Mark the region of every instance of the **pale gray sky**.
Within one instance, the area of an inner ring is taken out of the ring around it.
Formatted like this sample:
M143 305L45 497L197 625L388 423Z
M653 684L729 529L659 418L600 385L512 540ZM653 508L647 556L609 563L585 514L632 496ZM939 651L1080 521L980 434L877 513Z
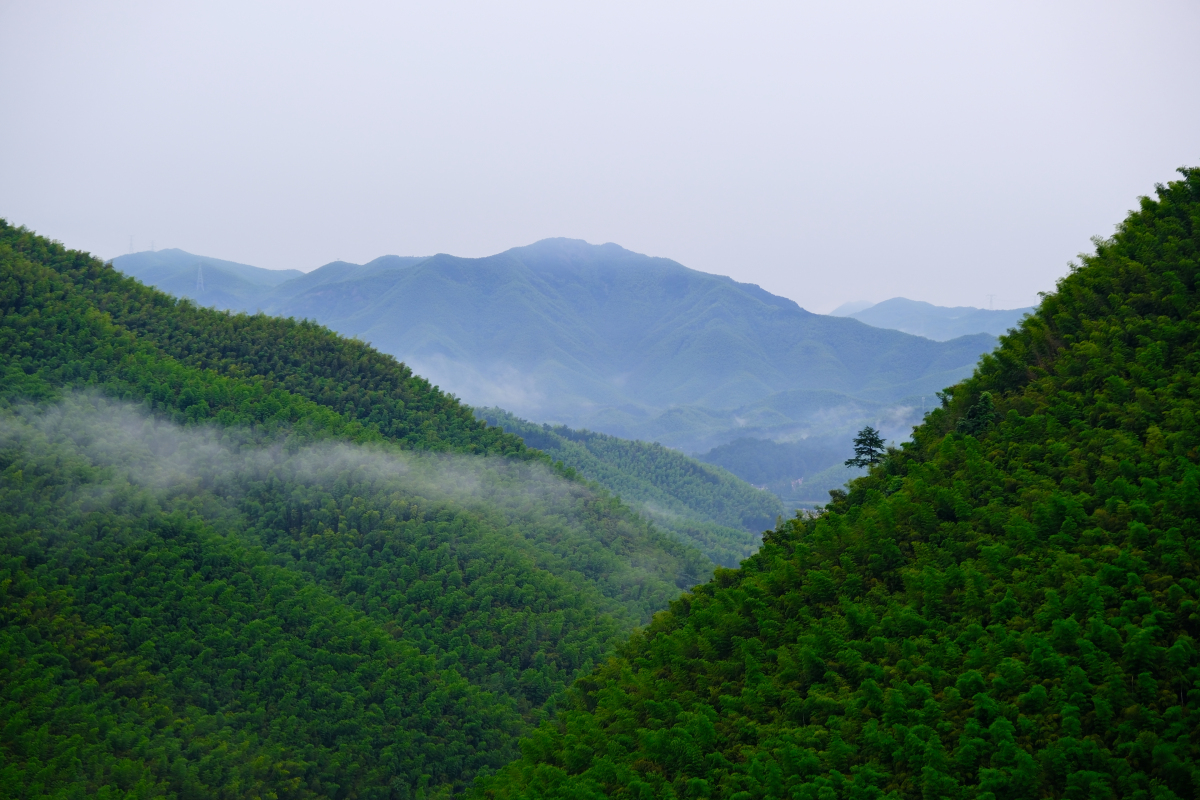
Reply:
M337 258L362 262L386 253L485 255L554 235L609 242L765 287L820 312L846 301L902 295L941 304L1013 307L1034 303L1096 234L1107 235L1136 201L1183 164L1200 165L1200 2L696 3L73 3L0 1L0 69L5 107L0 132L0 216L106 258L152 243L267 267L310 269Z

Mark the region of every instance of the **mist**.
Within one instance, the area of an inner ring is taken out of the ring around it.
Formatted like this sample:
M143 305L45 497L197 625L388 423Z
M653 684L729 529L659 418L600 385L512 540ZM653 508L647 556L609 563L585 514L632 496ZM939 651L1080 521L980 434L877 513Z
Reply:
M17 448L57 463L76 463L103 471L103 481L83 481L71 491L84 508L122 508L131 503L145 504L146 489L163 511L175 510L200 516L226 534L239 536L251 527L254 491L287 492L296 487L347 490L403 517L437 520L443 512L465 511L538 566L562 574L566 556L583 565L583 578L610 580L609 554L594 549L597 534L614 550L631 557L633 569L619 578L634 583L671 569L681 589L705 579L696 569L703 560L697 551L684 551L669 564L656 560L651 547L639 552L626 541L629 535L679 551L667 534L648 529L631 517L630 527L598 530L591 504L603 500L592 487L562 477L543 463L497 457L412 452L385 445L359 445L333 441L299 445L286 438L264 443L246 429L178 425L148 413L143 408L93 393L73 393L48 408L28 405L0 414L0 451Z

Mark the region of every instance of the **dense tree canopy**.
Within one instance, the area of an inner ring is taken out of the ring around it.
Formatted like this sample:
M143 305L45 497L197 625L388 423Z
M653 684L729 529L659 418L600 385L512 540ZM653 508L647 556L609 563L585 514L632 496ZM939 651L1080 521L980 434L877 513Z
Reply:
M365 346L306 323L201 310L121 278L100 262L3 223L0 236L0 795L18 797L425 797L470 789L485 797L964 798L1186 798L1200 793L1200 407L1200 170L1185 170L1082 261L967 381L947 390L912 438L831 499L823 514L780 522L752 557L679 597L710 565L698 551L656 530L621 503Z
M784 510L777 498L742 481L724 469L698 461L660 444L624 439L595 432L528 422L495 407L476 411L479 416L491 424L522 437L527 446L534 447L617 495L666 529L700 549L716 563L732 568L757 549L763 529L771 527Z
M460 788L515 757L517 736L553 712L570 682L681 591L710 575L711 564L700 552L657 530L610 495L571 476L517 438L475 420L470 409L432 388L391 359L311 324L198 309L124 279L96 260L4 224L0 230L0 793L7 797L415 797Z
M960 798L1186 798L1200 793L1200 427L1200 170L1192 169L1150 198L1076 267L967 382L953 388L907 442L835 498L821 517L793 519L779 526L741 570L719 570L712 582L675 601L613 658L576 683L572 705L522 743L522 758L480 788L488 797Z
M111 392L142 399L189 420L217 418L223 423L309 423L368 438L385 437L413 449L516 454L525 450L521 440L476 420L470 409L416 376L404 365L358 341L341 337L312 322L214 311L163 294L121 274L86 253L73 251L0 219L0 309L5 315L0 344L5 366L4 397L50 396L58 386L103 385Z

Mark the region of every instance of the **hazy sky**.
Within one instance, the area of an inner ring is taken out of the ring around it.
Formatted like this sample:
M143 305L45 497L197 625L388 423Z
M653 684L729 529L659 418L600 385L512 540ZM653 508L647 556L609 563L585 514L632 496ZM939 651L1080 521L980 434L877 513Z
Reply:
M1109 235L1128 209L1182 164L1200 165L1200 6L1199 2L695 3L65 3L0 1L0 69L5 107L0 128L0 216L106 258L153 244L268 267L310 269L337 258L360 262L385 254L482 256L554 235L612 243L753 283L821 312L848 300L906 296L944 304L1013 307L1034 303L1095 235Z

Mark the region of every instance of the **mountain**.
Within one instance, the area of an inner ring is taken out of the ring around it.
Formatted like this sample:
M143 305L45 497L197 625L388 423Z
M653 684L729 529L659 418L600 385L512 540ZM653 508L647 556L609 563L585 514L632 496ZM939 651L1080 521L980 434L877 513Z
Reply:
M699 460L722 467L743 480L771 491L790 509L811 509L826 504L829 490L842 487L846 481L859 474L858 470L843 467L843 462L853 455L853 438L865 423L881 431L885 439L898 442L908 438L915 423L937 403L937 394L910 399L906 405L896 406L882 403L850 399L832 392L798 390L779 393L735 412L741 436L696 456ZM809 427L798 435L787 430L788 419L808 419ZM768 438L773 431L783 431L783 439Z
M945 307L898 297L873 305L845 304L834 311L833 315L856 319L874 327L896 330L939 341L947 341L961 336L982 333L998 336L1017 326L1021 319L1034 309L991 310L968 307Z
M823 423L820 418L864 402L908 409L914 422L918 399L968 375L979 356L995 345L992 336L978 334L943 343L868 326L854 320L815 315L758 287L689 269L671 260L636 254L613 244L592 245L577 240L551 239L484 258L466 259L442 254L419 260L388 257L360 266L336 262L277 286L264 297L228 307L312 319L402 358L425 376L473 404L501 406L524 418L558 422L698 453L747 434L771 439L805 435ZM818 408L789 407L800 416L789 416L773 398L807 390L826 393ZM125 256L112 262L122 270Z
M368 282L379 277L415 265L427 259L423 257L405 257L390 255L381 257L362 265L339 261L328 264L319 269L306 273L284 283L274 284L279 287L270 297L270 302L276 305L286 303L293 298L299 297L309 292L319 292L332 285L360 281Z
M478 787L488 798L672 797L749 798L1185 798L1200 789L1200 426L1200 169L1184 169L1183 179L1161 186L1048 295L967 380L951 388L908 441L834 498L824 514L787 520L768 535L756 556L675 601L608 661L575 683L571 706L522 742L522 759Z
M121 271L173 295L190 298L205 306L250 309L274 287L304 275L300 270L270 270L229 261L194 255L178 249L168 249L130 254L118 257Z
M498 408L476 410L477 416L508 433L518 435L529 447L534 447L616 495L663 528L676 533L681 540L694 545L716 563L732 568L758 548L763 530L772 526L784 510L777 497L753 487L723 469L695 460L659 444L632 441L584 430L527 422Z
M830 316L845 317L868 308L875 304L869 301L850 301L842 304L829 313Z
M799 441L784 442L744 437L717 447L698 457L701 461L721 467L753 485L762 487L776 495L789 509L812 508L826 505L830 490L842 488L847 481L861 474L862 470L844 466L844 461L853 456L852 433L846 430L811 436Z
M217 312L148 288L96 259L0 221L0 797L415 797L458 792L518 756L517 738L557 711L572 680L609 656L612 647L686 588L710 576L713 562L505 431L489 425L395 359L310 322Z

